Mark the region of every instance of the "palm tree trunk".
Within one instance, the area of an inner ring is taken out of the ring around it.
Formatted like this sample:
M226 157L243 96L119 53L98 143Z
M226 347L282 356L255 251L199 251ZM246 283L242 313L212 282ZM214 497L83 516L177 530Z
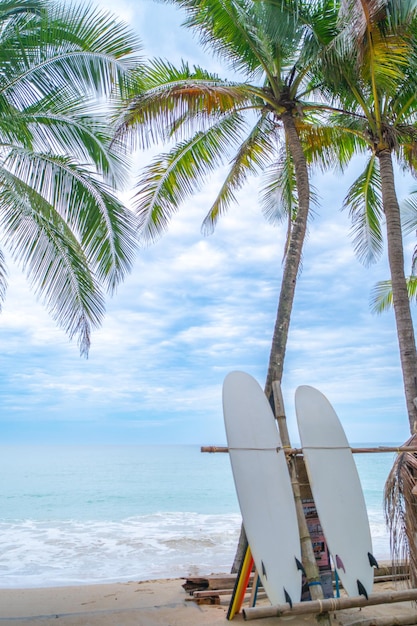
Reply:
M399 205L396 195L391 153L387 150L378 154L380 166L382 196L387 228L387 241L393 300L407 409L411 434L417 433L417 409L415 402L417 395L417 356L414 332L404 270L404 257ZM386 521L389 527L394 562L401 556L408 557L410 568L410 581L414 587L417 581L417 565L416 516L414 491L416 483L416 461L414 453L401 453L397 458L386 482L384 496Z
M266 382L265 387L265 392L268 398L272 398L272 384L275 380L281 383L291 314L293 305L296 283L299 270L304 240L306 232L310 197L309 179L305 156L291 112L284 112L281 117L284 127L286 138L294 163L298 196L298 207L296 219L292 227L283 273L276 320L273 336Z
M387 150L378 153L380 168L383 205L386 221L388 255L392 286L393 301L396 323L407 409L411 434L417 433L417 408L415 402L417 402L417 355L414 331L404 269L404 259L403 244L399 206L395 189L394 176L391 153Z

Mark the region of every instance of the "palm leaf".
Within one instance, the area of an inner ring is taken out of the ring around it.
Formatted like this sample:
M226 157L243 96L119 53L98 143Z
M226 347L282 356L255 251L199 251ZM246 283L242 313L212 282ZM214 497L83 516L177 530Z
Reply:
M47 206L52 204L74 232L78 233L83 252L94 267L98 279L108 286L111 293L123 279L132 265L137 244L135 234L137 225L133 214L123 206L104 184L97 179L90 170L80 167L67 157L59 157L52 154L42 154L15 149L8 154L7 165L12 173L46 200Z
M231 166L223 184L211 208L203 222L202 229L206 235L212 232L220 216L224 214L229 206L235 199L234 192L240 189L246 181L249 175L258 173L264 169L273 157L275 152L274 143L274 131L275 123L265 114L260 117L250 133L242 143L232 161Z
M401 452L397 456L386 482L384 492L384 507L386 523L389 529L392 555L394 563L407 562L410 566L410 587L416 587L417 581L416 577L417 567L417 547L415 539L417 531L417 514L416 495L417 457L415 453L409 452ZM416 435L412 436L403 446L417 446Z
M344 201L343 209L348 208L352 223L352 232L354 248L358 257L364 264L368 265L376 260L382 252L383 242L381 229L382 211L381 187L378 164L374 155L369 161L364 171L351 186Z
M82 354L88 353L91 329L101 322L104 312L103 285L112 292L131 268L137 244L137 222L132 212L127 210L114 195L113 188L125 181L127 176L126 157L122 158L121 144L113 139L103 96L108 96L112 107L118 98L127 92L132 69L139 61L134 55L139 46L137 38L127 25L115 19L112 14L74 3L51 3L41 0L6 0L0 4L0 223L3 245L27 274L32 286L58 324L72 337L77 336ZM5 261L0 253L0 303L4 298L6 283Z
M191 72L186 64L177 69L170 64L158 60L151 63L147 78L142 90L123 110L116 123L116 136L133 135L142 147L146 147L161 140L184 138L184 133L192 133L198 128L205 129L218 117L231 111L252 105L255 98L247 89L247 85L220 80L217 76L206 74L197 67Z
M259 28L259 23L262 7L249 0L167 0L173 2L185 10L186 18L185 25L195 31L204 47L208 48L216 53L228 62L233 69L255 77L257 73L269 70L266 63L265 38L262 38L262 33L265 29Z
M135 204L140 224L140 231L144 239L154 239L167 227L171 217L183 200L198 190L205 176L221 164L225 156L237 141L245 125L244 119L238 114L232 114L222 119L205 132L198 132L189 140L179 143L168 153L157 157L143 172L138 184L138 191L135 197Z
M366 81L370 81L373 77L379 89L389 92L395 91L404 81L404 71L409 59L411 53L411 49L407 42L403 39L394 35L384 35L377 32L373 32L372 37L372 49L368 48L362 65L363 69L362 77Z
M22 25L23 18L19 16L20 22L16 25L15 20L7 26L0 41L0 62L4 79L0 84L0 89L17 106L28 106L55 89L70 90L84 99L97 94L111 94L116 85L123 86L128 72L138 60L133 57L133 52L138 46L138 41L129 29L110 14L77 4L57 3L49 5L42 4L43 10Z
M415 232L417 228L417 190L414 190L408 198L404 200L401 206L401 214L402 224L403 230L405 235Z
M378 282L371 293L371 310L375 313L380 313L393 307L392 285L390 280ZM417 277L412 275L406 279L409 299L417 301Z
M338 126L334 117L329 122L325 121L318 124L302 120L296 124L308 163L314 164L324 171L334 167L343 170L351 160L353 155L363 149L364 143L356 134L346 127L346 119L344 119L344 126Z
M8 274L7 270L6 261L2 250L0 250L0 312L2 311L2 307L6 297L7 287L7 278Z
M21 143L38 151L50 151L63 154L77 154L77 158L82 162L90 164L113 187L119 186L124 183L127 177L127 163L126 156L122 157L122 147L113 138L113 131L105 116L92 117L85 103L72 101L60 92L59 101L56 95L52 98L46 98L22 112L16 112L12 115L0 115L0 132L4 131L4 138L14 143ZM8 137L10 127L15 134ZM112 150L108 149L112 142Z
M100 326L104 313L104 300L98 283L94 278L88 262L79 243L65 222L48 202L29 186L2 168L0 172L0 180L2 191L0 202L0 224L3 232L2 239L14 259L26 272L30 282L57 324L67 332L72 339L77 334L81 355L87 355L90 344L91 327Z
M287 148L283 148L280 153L278 161L267 169L264 176L264 183L261 188L261 204L263 212L268 222L275 224L287 219L289 225L288 229L290 232L292 219L295 216L298 204L298 199L293 161L289 153Z

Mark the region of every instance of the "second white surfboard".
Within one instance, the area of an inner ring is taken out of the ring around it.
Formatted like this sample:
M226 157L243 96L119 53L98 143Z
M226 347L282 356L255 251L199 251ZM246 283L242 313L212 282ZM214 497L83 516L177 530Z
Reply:
M321 392L311 386L299 386L295 394L295 402L298 425L310 485L323 531L337 572L348 595L370 595L373 584L373 566L376 565L372 555L372 545L369 524L365 502L359 477L352 453L343 428L331 404Z

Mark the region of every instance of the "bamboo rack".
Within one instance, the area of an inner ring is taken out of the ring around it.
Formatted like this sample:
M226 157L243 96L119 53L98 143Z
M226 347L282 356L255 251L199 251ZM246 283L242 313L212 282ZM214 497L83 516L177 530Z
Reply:
M397 591L371 594L367 600L364 596L354 597L349 597L331 598L304 602L294 603L291 609L289 604L271 606L247 608L243 609L243 616L246 621L262 618L272 617L291 616L306 614L320 614L344 609L395 603L407 601L417 601L417 589L411 589L409 590Z
M365 453L370 453L393 452L399 453L402 452L417 452L417 447L411 446L399 446L395 447L385 446L381 446L377 447L362 448L350 447L353 454ZM229 448L225 446L201 446L201 453L229 453ZM284 448L285 455L294 456L303 454L302 448Z

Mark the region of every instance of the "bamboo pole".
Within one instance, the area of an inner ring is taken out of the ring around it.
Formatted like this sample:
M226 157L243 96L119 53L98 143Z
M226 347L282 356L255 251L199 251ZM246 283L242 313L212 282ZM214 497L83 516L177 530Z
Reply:
M349 608L357 608L382 604L389 604L407 601L417 601L417 589L404 590L371 594L367 600L364 596L333 598L294 603L291 609L289 604L271 606L248 608L243 610L243 616L246 621L262 618L326 613Z
M409 446L400 446L396 447L382 446L377 447L363 448L350 447L353 454L366 453L379 453L394 452L398 453L403 452L417 452L417 447ZM201 446L201 453L228 453L229 451L228 447L222 446ZM284 449L285 454L289 456L303 455L303 448L293 448L289 447Z
M287 459L289 472L293 491L300 537L302 561L305 569L307 581L309 585L311 599L316 600L323 599L323 592L321 584L320 575L312 544L311 537L308 528L303 506L295 461L294 456L288 456ZM290 441L282 396L281 387L278 381L272 382L272 388L274 403L275 415L278 425L282 443L284 450L291 449Z

